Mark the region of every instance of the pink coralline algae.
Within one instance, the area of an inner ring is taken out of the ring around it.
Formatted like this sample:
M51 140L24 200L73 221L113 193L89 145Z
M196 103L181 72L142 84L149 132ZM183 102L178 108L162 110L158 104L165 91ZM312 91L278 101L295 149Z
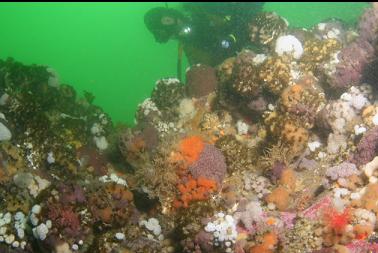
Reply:
M338 56L339 62L336 67L335 73L333 73L330 83L331 86L335 88L344 88L353 85L360 84L363 72L365 68L374 58L374 47L378 37L378 10L375 8L368 8L361 17L359 24L359 38L348 46L342 49Z
M351 86L360 84L360 81L362 77L363 71L366 65L371 61L374 54L374 49L371 44L363 40L359 40L354 42L340 51L338 58L340 62L337 64L335 73L331 76L330 85L334 88L346 88Z
M80 229L81 229L79 217L77 213L75 213L72 207L65 207L52 205L49 209L48 214L47 213L48 218L52 220L53 224L54 224L65 232L70 235L74 235L78 233L80 233Z
M222 182L225 176L227 171L227 166L225 162L225 159L221 151L214 146L206 143L204 148L200 155L199 159L190 166L189 169L193 177L197 179L197 178L202 177L216 181L219 186Z
M378 145L378 126L375 127L366 132L358 144L356 152L352 155L351 159L350 159L352 163L357 164L355 165L360 166L364 165L369 162L376 156Z

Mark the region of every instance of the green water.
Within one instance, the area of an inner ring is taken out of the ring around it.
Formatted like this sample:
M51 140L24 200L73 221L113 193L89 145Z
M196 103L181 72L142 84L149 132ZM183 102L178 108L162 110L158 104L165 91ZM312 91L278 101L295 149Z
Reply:
M156 80L162 77L175 76L176 72L177 50L177 43L173 41L166 44L157 44L144 25L143 18L145 12L151 8L158 6L164 6L164 3L0 3L0 58L13 57L17 60L27 64L35 63L48 65L55 69L60 75L62 82L72 84L80 93L84 90L92 92L96 97L95 104L102 106L112 117L115 122L122 122L133 123L135 106L149 96ZM291 26L309 27L326 18L337 17L351 24L355 22L368 3L266 3L263 9L267 11L275 11L289 21ZM169 3L169 7L179 7L180 3Z

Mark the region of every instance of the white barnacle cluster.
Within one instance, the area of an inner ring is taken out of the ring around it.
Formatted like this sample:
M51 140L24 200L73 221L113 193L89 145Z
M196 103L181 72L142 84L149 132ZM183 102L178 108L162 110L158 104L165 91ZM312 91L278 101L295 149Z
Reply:
M321 39L336 39L341 41L342 39L343 32L337 27L331 23L320 23L316 25L315 28L320 34Z
M157 123L156 128L160 135L163 136L171 132L177 132L178 130L178 129L175 124L176 123L170 122L164 122L160 121L158 122Z
M320 141L316 140L312 142L308 142L308 144L307 145L310 151L313 152L317 149L321 147L322 143Z
M111 182L113 182L117 184L122 185L126 187L128 186L127 181L124 179L118 176L116 175L118 174L113 173L112 174L111 173L109 177L109 175L105 175L99 178L100 181L104 183Z
M248 134L249 127L248 124L241 120L238 120L236 124L236 127L239 135L244 135Z
M291 82L289 83L294 84L295 79L296 80L299 80L303 75L304 74L300 69L299 65L294 61L290 63L290 67L291 81Z
M334 52L336 53L331 54L330 60L329 61L324 63L323 66L323 68L325 72L328 76L332 76L336 71L336 67L338 63L340 63L339 57L340 51Z
M205 228L204 228L206 232L211 233L213 234L214 238L214 245L218 247L221 243L222 244L227 248L225 252L229 253L234 251L233 250L232 246L235 242L238 234L236 228L236 223L234 219L231 215L226 214L222 212L220 212L215 215L215 220L212 221L206 224Z
M25 150L27 151L26 153L26 157L29 167L35 170L37 169L37 166L35 162L36 158L38 157L38 153L34 150L33 145L32 143L26 142L25 141L24 146ZM26 135L29 135L29 132L25 132Z
M267 58L267 55L263 54L256 54L256 55L252 60L254 65L259 65L264 62Z
M104 128L108 123L108 121L105 115L106 114L100 114L99 117L99 122L94 123L91 128L91 132L93 136L93 139L95 143L97 148L102 151L102 150L106 150L108 147L108 142L105 136L104 137L105 132Z
M27 244L25 236L26 223L27 219L26 220L25 214L18 210L13 216L10 212L4 213L0 213L0 243L4 243L13 247L14 248L19 248L24 249Z
M164 78L157 80L155 83L155 87L160 83L162 83L169 86L170 85L180 83L179 79L175 78Z
M52 223L51 220L48 220L44 223L40 222L38 215L40 214L41 210L42 209L40 205L37 204L32 207L29 217L30 223L34 226L32 230L33 234L35 238L41 240L45 240L49 231L52 227Z
M138 105L138 107L142 112L144 116L148 116L151 112L155 112L158 113L159 116L161 113L154 102L153 102L151 98L146 98L142 103Z
M339 39L341 33L340 30L335 27L331 27L332 28L326 30L328 31L321 37L324 39ZM321 31L325 31L327 27L327 24L325 23L319 23L317 26L318 30Z
M162 234L162 230L158 220L155 218L151 218L147 220L142 220L138 223L141 227L145 227L148 230L147 237L148 238L152 240L156 239L160 241L163 241L164 239L164 235Z

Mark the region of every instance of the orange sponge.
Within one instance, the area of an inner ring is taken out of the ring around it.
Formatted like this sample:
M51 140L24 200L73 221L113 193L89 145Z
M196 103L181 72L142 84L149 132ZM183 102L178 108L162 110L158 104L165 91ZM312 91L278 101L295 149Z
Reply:
M186 161L190 164L191 164L196 161L197 161L204 147L204 143L201 137L197 136L191 136L181 140L179 145L179 149L183 156Z
M290 196L289 192L285 187L281 186L280 186L275 189L266 197L266 201L269 203L274 203L277 208L281 211L285 211L288 208L289 204L289 196Z
M174 200L173 204L174 208L178 208L182 207L186 208L189 207L189 203L193 201L199 201L208 199L209 195L216 190L216 181L212 180L206 178L200 177L196 180L192 178L191 178L184 184L180 184L178 185L178 189L180 193L180 195L179 199Z
M275 250L274 249L278 242L278 238L276 233L272 232L268 232L270 233L266 233L263 237L262 243L258 245L254 246L250 249L250 253L271 253Z
M296 177L295 172L291 169L286 169L284 170L283 171L280 180L280 185L285 186L290 192L294 192L296 185Z

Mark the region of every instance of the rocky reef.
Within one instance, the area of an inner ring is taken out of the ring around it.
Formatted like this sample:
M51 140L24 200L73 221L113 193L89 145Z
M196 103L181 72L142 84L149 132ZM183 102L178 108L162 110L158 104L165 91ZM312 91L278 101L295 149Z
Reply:
M34 65L27 66L12 59L0 60L0 252L29 253L127 253L208 253L264 253L377 252L378 178L378 132L377 67L378 8L367 8L355 29L347 28L339 21L331 20L316 25L308 30L292 29L286 20L274 13L260 13L251 23L248 30L251 42L259 45L259 52L248 47L215 68L199 64L188 68L185 84L174 78L163 78L157 81L150 97L140 103L136 111L135 126L114 125L108 115L92 102L94 98L88 91L80 98L72 86L60 83L55 71L46 66Z

